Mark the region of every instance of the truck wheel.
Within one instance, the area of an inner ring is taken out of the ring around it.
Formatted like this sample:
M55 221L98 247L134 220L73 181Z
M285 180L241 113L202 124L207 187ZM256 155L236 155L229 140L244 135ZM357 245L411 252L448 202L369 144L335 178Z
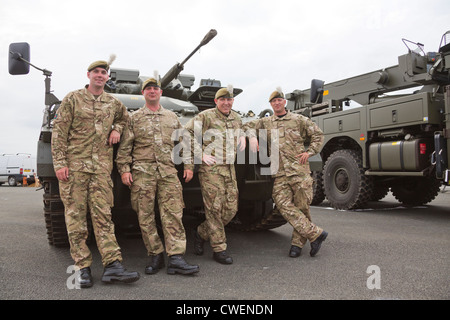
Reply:
M440 189L441 182L433 177L408 177L397 184L393 185L391 188L392 193L397 200L403 204L407 206L413 206L422 205L430 202L437 196Z
M364 169L362 165L362 159L361 154L353 150L338 150L329 156L325 164L323 172L324 190L326 197L334 208L346 210L359 208L365 204L371 197L373 189L373 182L370 176L364 176Z
M14 176L10 176L9 178L8 176L8 182L9 186L17 186L17 180Z
M378 201L382 199L387 195L389 191L389 187L387 186L378 186L376 185L375 184L373 193L369 200L370 201Z
M318 205L322 203L325 198L325 194L323 188L323 175L322 171L313 171L311 175L313 179L313 198L311 204L312 205Z

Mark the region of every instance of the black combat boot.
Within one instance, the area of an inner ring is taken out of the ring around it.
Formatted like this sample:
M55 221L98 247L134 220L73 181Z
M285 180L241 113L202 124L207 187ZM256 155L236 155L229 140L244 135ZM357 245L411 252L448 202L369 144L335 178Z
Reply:
M81 288L87 288L92 287L93 283L93 279L91 273L90 267L87 267L80 269L76 279L77 283L79 284Z
M137 281L140 277L140 273L132 271L127 271L120 262L117 260L105 266L104 271L102 277L102 282L109 283L120 282L127 283L131 283Z
M193 274L199 272L199 266L197 265L191 265L187 263L184 259L182 255L173 255L169 257L167 271L168 274L174 274L178 273L182 274L187 275Z
M231 264L233 263L233 259L225 252L227 251L223 251L219 252L214 252L213 255L214 260L222 264Z
M289 252L289 257L291 257L295 258L300 256L301 254L302 248L298 247L299 246L292 245Z
M194 231L194 253L197 255L203 255L204 251L204 244L205 240L203 240L196 229Z
M317 254L320 249L322 243L327 237L328 233L325 231L323 231L318 238L314 241L310 243L311 248L310 255L311 256L313 257Z
M159 270L165 266L163 253L161 253L159 254L150 256L149 264L145 267L145 273L148 274L156 274Z

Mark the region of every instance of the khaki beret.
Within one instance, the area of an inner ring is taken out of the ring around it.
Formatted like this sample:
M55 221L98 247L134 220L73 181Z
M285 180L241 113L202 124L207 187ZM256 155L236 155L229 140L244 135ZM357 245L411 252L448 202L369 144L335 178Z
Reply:
M280 98L284 99L285 98L283 93L281 89L282 88L277 87L275 91L273 92L272 93L269 98L269 102L273 101L271 100L275 98Z
M90 64L87 70L90 72L92 70L98 67L99 67L103 68L108 71L109 70L109 66L107 61L102 60L98 60Z
M110 67L111 64L115 61L116 57L116 55L115 54L111 54L108 61L100 60L94 62L90 64L87 70L90 72L92 70L98 67L104 68L104 69L108 71Z
M222 88L217 91L215 97L215 99L222 98L220 97L229 98L233 98L234 96L233 91L233 87L232 85L228 85L226 88Z
M142 86L142 92L146 87L150 86L157 87L159 87L160 89L161 85L160 81L155 79L156 78L150 78L146 80L145 80Z

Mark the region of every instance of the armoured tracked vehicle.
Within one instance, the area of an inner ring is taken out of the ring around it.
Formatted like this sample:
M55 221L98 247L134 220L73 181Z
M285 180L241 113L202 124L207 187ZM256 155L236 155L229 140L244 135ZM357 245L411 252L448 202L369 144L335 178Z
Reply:
M51 71L44 69L37 68L29 62L30 50L28 43L12 43L9 48L9 74L28 74L30 65L43 72L45 79L45 111L38 143L37 154L37 173L44 189L43 199L45 220L49 243L58 246L68 244L67 234L64 218L64 207L60 199L58 183L53 169L51 149L52 121L61 101L51 93L50 84ZM261 163L255 164L236 164L238 183L240 194L238 213L229 226L242 230L258 230L275 228L286 223L274 208L271 197L272 183L270 176L263 176L259 175ZM190 91L196 78L191 75L181 74L185 64L192 55L211 40L218 33L212 29L182 63L176 63L161 79L161 86L163 90L163 96L160 102L162 106L177 113L183 125L200 111L215 107L214 98L216 91L222 87L219 80L205 79L201 80L200 85L195 91ZM141 108L145 103L141 90L142 83L149 77L141 76L138 70L129 69L110 68L110 78L105 87L105 91L109 92L122 101L130 112ZM136 231L138 225L136 214L132 211L130 201L130 191L121 181L115 165L111 176L114 183L114 206L112 210L113 218L117 230L127 232L131 229ZM202 216L203 206L199 181L196 173L191 183L185 184L182 178L182 167L179 167L179 175L183 185L186 215ZM235 88L233 94L238 95L243 90ZM243 117L243 121L252 119ZM115 145L115 156L117 149Z
M398 64L336 82L330 83L315 79L311 81L311 88L306 90L296 90L286 96L288 101L287 108L311 117L324 132L325 141L320 154L324 162L323 169L314 171L315 185L313 204L319 204L326 198L335 209L353 209L363 207L371 200L378 200L384 197L390 190L397 200L408 206L422 205L430 202L436 197L442 185L449 185L450 129L450 30L442 36L438 52L425 53L423 44L402 39L408 49L407 53L398 57ZM344 109L352 101L357 103L361 106Z

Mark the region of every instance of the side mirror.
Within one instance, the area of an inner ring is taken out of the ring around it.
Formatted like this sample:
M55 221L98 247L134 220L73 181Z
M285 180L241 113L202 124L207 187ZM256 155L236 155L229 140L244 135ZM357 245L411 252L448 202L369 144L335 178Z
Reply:
M19 43L11 43L9 47L9 57L8 61L9 69L9 74L13 75L29 74L30 64L29 62L30 58L30 48L29 44L25 42Z
M310 102L313 103L322 103L324 88L323 90L324 85L324 81L316 79L313 79L311 82L310 98Z

